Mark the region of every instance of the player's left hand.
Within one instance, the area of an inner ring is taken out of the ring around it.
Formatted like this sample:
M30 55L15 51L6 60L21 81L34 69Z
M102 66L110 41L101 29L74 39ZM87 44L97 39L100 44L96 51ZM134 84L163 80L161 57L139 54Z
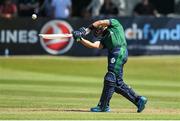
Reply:
M73 34L73 38L78 42L81 40L82 34L80 31L73 31L72 34Z

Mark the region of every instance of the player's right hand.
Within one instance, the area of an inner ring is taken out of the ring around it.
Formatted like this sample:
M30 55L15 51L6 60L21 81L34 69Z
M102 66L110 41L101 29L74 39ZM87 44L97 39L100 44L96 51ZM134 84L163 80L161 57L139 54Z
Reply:
M79 28L80 33L81 31L82 36L84 36L88 33L87 32L85 27L80 27L82 28Z

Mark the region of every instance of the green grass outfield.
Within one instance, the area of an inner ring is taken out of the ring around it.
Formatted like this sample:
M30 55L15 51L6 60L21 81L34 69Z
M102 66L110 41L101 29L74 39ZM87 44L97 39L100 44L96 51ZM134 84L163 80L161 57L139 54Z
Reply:
M53 119L51 120L60 119L101 119L105 120L114 119L137 119L135 120L144 119L180 119L180 56L164 56L160 57L156 56L152 57L130 57L128 62L125 67L125 73L124 77L126 82L140 94L147 96L149 100L146 109L140 114L136 113L136 107L126 100L121 96L114 94L111 103L111 108L112 112L108 113L95 113L89 112L89 108L97 104L102 89L103 77L106 72L106 58L81 58L59 57L22 57L0 58L0 120L9 119Z

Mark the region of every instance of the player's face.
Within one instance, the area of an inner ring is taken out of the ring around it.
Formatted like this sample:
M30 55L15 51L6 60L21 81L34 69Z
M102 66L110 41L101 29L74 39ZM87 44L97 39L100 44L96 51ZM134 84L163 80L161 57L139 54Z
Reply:
M100 28L95 29L93 33L95 37L102 36L105 30L105 28L104 27L100 27Z

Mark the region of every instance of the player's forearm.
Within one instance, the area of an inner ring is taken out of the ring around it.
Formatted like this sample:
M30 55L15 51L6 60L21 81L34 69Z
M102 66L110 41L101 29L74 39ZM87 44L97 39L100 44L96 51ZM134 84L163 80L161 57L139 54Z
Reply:
M94 43L91 42L87 40L82 38L83 39L79 42L82 44L86 47L89 48L94 48Z
M101 46L100 42L90 42L90 41L83 38L82 39L80 42L82 44L86 47L89 48L98 48L98 49L102 48L102 44Z
M95 28L96 28L100 26L104 27L108 27L110 25L110 21L108 20L99 20L95 22L92 24Z

